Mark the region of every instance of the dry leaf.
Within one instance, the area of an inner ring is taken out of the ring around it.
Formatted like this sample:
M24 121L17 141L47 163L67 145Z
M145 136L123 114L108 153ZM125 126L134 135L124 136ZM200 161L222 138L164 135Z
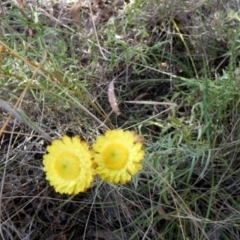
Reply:
M122 114L121 113L119 108L117 102L114 91L114 83L115 79L113 79L110 83L108 89L108 97L110 105L113 111L114 112L118 115Z
M145 139L140 135L136 132L135 131L131 131L131 132L134 136L134 143L139 143L144 144L145 143Z
M80 0L74 4L71 10L73 21L78 28L80 27L79 23L78 14L79 10L82 6L82 0Z
M163 218L164 219L168 221L172 220L172 217L166 215L166 211L165 213L164 209L160 206L158 210L159 215L162 216L160 215L165 215Z
M137 101L142 98L150 94L146 93L143 93L139 95L133 100L136 101Z
M24 1L22 0L17 0L18 3L21 8L24 8Z

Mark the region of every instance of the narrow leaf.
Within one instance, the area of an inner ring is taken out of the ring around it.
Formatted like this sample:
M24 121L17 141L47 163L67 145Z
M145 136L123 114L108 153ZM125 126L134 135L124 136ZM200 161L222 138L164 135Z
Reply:
M110 105L113 111L114 112L118 115L122 114L121 113L117 103L116 97L114 91L114 83L115 79L113 79L110 83L108 89L108 97Z
M178 105L174 103L163 102L149 101L123 101L126 103L134 104L138 104L153 105L166 105L175 107Z

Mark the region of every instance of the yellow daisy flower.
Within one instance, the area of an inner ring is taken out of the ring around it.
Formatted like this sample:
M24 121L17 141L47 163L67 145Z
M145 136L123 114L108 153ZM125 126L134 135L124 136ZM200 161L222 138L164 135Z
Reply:
M96 165L96 173L106 182L119 183L124 184L131 180L131 176L136 174L140 170L142 169L142 161L144 156L144 152L142 149L143 141L138 141L136 136L140 136L135 133L136 132L125 131L119 129L115 130L107 130L104 136L99 136L96 141L93 145L93 149L95 150L95 155L94 160Z
M50 181L50 185L54 187L56 191L60 193L75 194L86 191L90 186L93 179L93 175L94 171L92 167L92 153L90 152L88 144L85 142L80 140L78 136L71 138L67 136L63 136L62 139L54 140L51 145L47 147L48 154L44 155L43 158L44 171L46 172L46 179Z

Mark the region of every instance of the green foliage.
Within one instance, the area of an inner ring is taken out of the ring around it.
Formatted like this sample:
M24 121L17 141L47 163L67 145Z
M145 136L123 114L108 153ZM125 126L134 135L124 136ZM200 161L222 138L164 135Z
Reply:
M240 125L239 120L240 103L239 96L239 42L240 22L236 1L204 1L198 4L193 1L186 1L138 0L125 5L117 5L114 0L105 5L85 5L78 9L79 22L73 21L73 15L68 9L73 6L53 5L53 12L37 4L22 8L11 3L3 5L4 15L0 15L0 94L1 98L0 125L1 162L0 211L0 238L19 239L177 239L239 239L240 231L239 207L240 203L238 187L240 179L239 148ZM42 132L54 139L64 135L79 135L90 143L107 128L123 128L138 131L145 139L145 158L142 171L126 186L105 185L97 179L92 188L85 194L70 197L57 194L49 187L42 170L42 158L48 141ZM112 110L107 97L108 84L114 79L114 91L122 114L117 117ZM8 121L8 113L13 115Z

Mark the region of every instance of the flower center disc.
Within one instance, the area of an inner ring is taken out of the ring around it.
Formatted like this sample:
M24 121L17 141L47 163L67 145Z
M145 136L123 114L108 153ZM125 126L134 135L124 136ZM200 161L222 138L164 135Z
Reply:
M103 162L105 163L106 167L112 170L118 170L124 167L128 159L128 150L122 145L117 143L114 143L110 144L104 149L103 154Z
M70 180L74 179L78 176L80 169L80 164L78 159L74 154L68 153L63 153L56 159L55 164L55 169L58 175L62 178L66 180Z

